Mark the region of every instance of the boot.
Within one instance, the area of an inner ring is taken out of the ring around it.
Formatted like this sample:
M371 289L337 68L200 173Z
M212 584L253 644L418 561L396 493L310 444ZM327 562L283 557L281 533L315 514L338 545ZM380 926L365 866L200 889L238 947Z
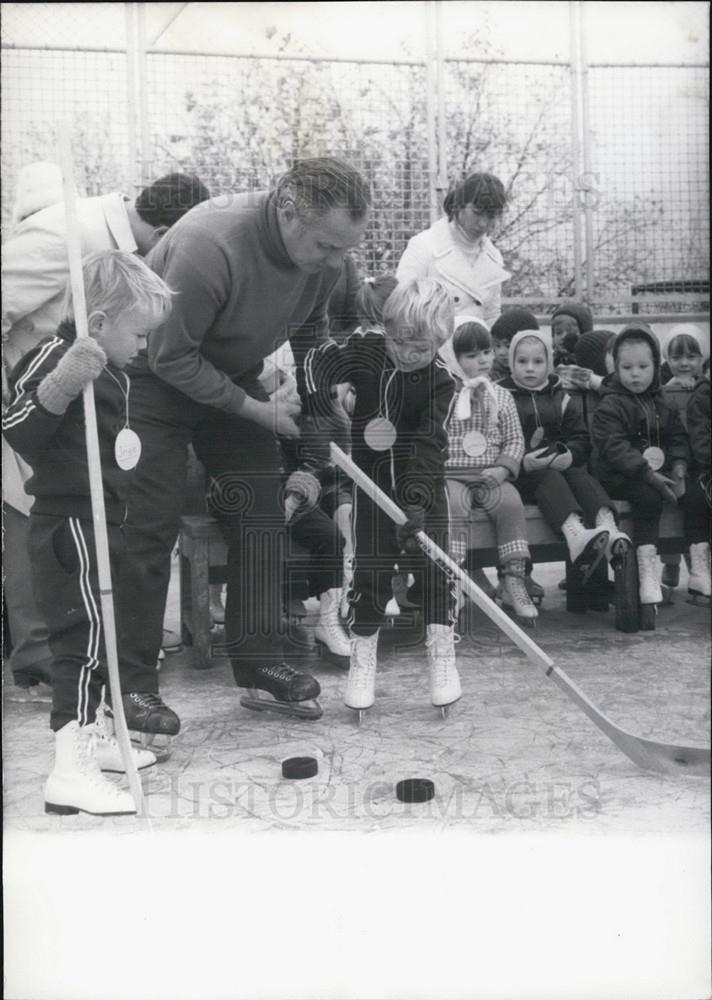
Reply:
M567 544L571 561L581 574L583 583L587 580L600 560L605 555L609 537L609 530L599 527L587 530L579 514L571 513L562 524L561 529Z
M101 771L116 773L125 773L125 768L118 742L114 734L113 720L109 709L102 704L97 710L95 722L84 729L95 736L95 755ZM138 771L156 764L156 755L150 750L131 747L135 767Z
M542 603L545 596L545 591L542 585L537 582L529 572L525 576L524 580L528 595L536 606L538 606Z
M165 705L158 694L147 692L131 692L123 695L123 706L128 728L135 731L171 735L176 735L180 729L180 721L177 715Z
M432 704L443 709L455 702L461 697L461 686L456 664L454 631L452 627L440 624L429 624L427 628L427 636L426 643L430 676L430 693Z
M351 642L350 669L344 701L346 706L359 712L371 708L375 700L375 680L377 664L377 650L379 630L369 636L352 635Z
M637 547L636 552L639 580L639 598L640 604L645 605L661 604L663 599L659 576L659 566L656 545L647 544Z
M338 587L321 593L320 600L320 611L319 624L315 627L314 637L317 643L324 645L334 656L345 659L350 657L351 648L350 641L340 622L339 608L341 597L341 591Z
M45 812L66 815L76 814L81 811L94 815L110 815L135 814L136 809L131 795L103 776L94 753L95 735L85 727L80 727L76 720L68 723L56 733L55 765L45 784Z
M533 622L538 616L538 612L528 593L525 582L525 560L521 558L515 558L507 561L502 568L502 582L500 594L503 605L511 607L517 616L529 622Z
M619 529L612 510L607 507L602 507L599 511L596 517L596 523L597 527L608 529L609 535L605 555L609 563L617 557L623 556L626 550L630 548L632 544L629 536Z
M698 542L690 545L689 551L691 567L688 582L688 593L694 598L700 597L709 599L711 594L710 569L710 546L708 542Z

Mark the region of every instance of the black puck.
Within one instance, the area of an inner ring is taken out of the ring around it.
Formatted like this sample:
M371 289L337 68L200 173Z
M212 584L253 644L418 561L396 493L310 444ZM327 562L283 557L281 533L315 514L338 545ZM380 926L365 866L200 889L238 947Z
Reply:
M318 764L316 758L305 756L288 758L282 761L282 774L284 778L291 779L303 779L312 777L318 773Z
M397 783L396 788L396 795L399 800L407 803L428 801L433 798L435 789L434 784L431 780L422 778L413 778L403 780Z

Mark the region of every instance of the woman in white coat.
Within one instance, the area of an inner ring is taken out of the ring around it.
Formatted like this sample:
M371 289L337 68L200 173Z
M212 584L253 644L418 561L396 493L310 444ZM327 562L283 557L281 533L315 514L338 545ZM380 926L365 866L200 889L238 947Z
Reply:
M489 328L501 313L501 286L511 275L504 268L501 254L489 238L489 234L501 217L506 204L505 190L500 180L489 173L474 173L450 190L444 201L445 215L428 229L411 238L397 268L397 277L400 282L431 276L439 278L449 289L454 300L456 314L467 314L481 320Z

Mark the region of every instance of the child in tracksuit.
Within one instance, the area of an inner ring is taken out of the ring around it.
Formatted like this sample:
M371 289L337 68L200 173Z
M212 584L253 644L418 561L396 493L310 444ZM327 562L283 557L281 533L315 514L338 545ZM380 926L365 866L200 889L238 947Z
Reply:
M54 335L22 358L12 375L13 398L3 421L3 432L11 446L30 464L33 473L25 488L34 498L30 516L30 551L36 600L47 624L53 660L53 697L50 725L56 736L54 767L45 785L45 811L64 815L82 811L103 816L136 812L132 797L104 776L101 771L123 771L118 745L96 718L102 686L107 681L85 433L82 390L93 382L112 576L117 579L129 481L140 454L140 443L130 426L130 381L122 370L144 345L149 330L162 323L170 307L170 290L136 255L116 250L86 256L83 265L89 337L77 340L71 298L68 290L63 321ZM134 750L136 766L144 767L156 762L154 754Z
M523 428L525 451L517 486L525 503L537 503L544 517L553 529L562 533L566 541L571 561L581 572L584 580L588 579L602 557L612 559L631 543L628 537L618 529L609 497L601 486L586 470L590 449L589 437L578 402L561 388L557 376L552 373L551 349L547 338L537 331L522 331L513 338L510 349L511 378L500 384L512 392Z
M530 622L539 616L525 586L526 560L530 559L523 503L513 482L518 476L524 449L524 442L517 409L510 392L491 382L489 375L493 360L492 342L486 328L477 321L466 316L458 316L454 337L441 348L440 354L458 380L458 393L455 407L448 423L449 455L446 465L447 483L451 517L451 552L456 561L462 562L470 545L472 510L484 509L495 525L503 601L511 605L517 615Z
M639 597L641 604L658 604L662 601L657 554L660 518L664 501L675 504L681 496L685 525L685 533L691 556L695 561L708 539L708 513L703 492L698 481L685 482L689 453L687 438L678 413L665 403L659 385L661 360L658 339L645 324L630 324L618 335L613 347L615 374L604 383L593 423L593 438L596 451L596 470L604 486L614 498L630 501L632 507L633 535L639 573ZM708 572L703 583L709 594L709 576Z
M454 307L445 287L437 279L425 278L398 285L385 302L382 327L354 334L342 345L328 343L308 354L304 370L313 408L328 407L329 387L349 381L356 390L351 430L352 457L357 465L408 514L408 523L399 529L361 490L355 490L353 509L354 553L354 591L351 626L352 646L345 704L360 713L374 704L378 637L390 596L394 563L406 572L402 550L414 554L413 572L423 573L424 617L426 621L431 701L443 709L462 695L455 661L451 591L445 573L422 555L413 536L422 528L447 552L448 544L448 514L444 469L447 452L446 424L454 396L455 381L436 352L453 331Z

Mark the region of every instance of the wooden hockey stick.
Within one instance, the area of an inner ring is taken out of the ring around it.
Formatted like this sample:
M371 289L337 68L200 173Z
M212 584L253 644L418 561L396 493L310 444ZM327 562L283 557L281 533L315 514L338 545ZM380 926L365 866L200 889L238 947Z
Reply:
M130 789L138 814L144 818L150 829L142 788L135 764L123 708L119 671L112 584L100 454L93 385L90 380L83 392L88 467L104 640L115 730ZM82 269L82 256L73 163L69 129L64 125L60 130L58 148L63 181L67 244L74 314L77 338L89 337Z
M457 580L467 595L525 654L535 664L568 695L591 720L635 764L644 769L674 774L710 775L710 749L661 743L631 733L617 726L591 702L584 693L523 630L516 625L424 531L419 531L416 537L423 552L453 579ZM348 475L359 488L398 525L402 525L408 520L403 511L335 444L331 443L330 447L332 460Z

